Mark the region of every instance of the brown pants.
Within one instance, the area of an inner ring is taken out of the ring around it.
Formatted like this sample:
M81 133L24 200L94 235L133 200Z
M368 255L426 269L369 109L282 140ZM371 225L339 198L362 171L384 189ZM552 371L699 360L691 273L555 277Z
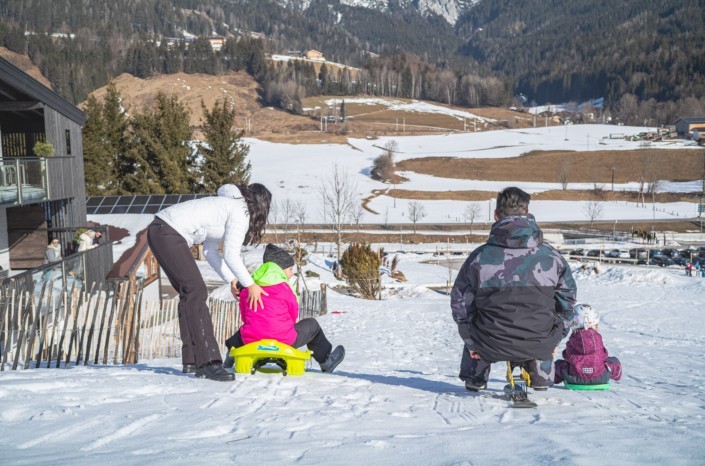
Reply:
M212 320L207 305L208 293L205 283L189 249L187 241L175 230L157 217L148 227L148 243L152 252L165 272L171 284L178 293L180 298L178 308L180 334L182 342L182 360L184 364L194 364L198 367L214 362L222 361L221 353L214 335Z

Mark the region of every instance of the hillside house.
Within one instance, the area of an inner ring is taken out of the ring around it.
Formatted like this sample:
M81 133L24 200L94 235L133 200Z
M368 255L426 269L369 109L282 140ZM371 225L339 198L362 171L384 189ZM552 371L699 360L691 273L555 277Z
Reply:
M40 83L5 59L0 58L0 267L14 276L18 271L39 268L44 262L44 253L50 237L59 238L65 259L71 251L77 229L86 227L86 204L82 134L84 115L82 111L49 88ZM82 268L71 270L72 276L92 277L101 282L112 263L112 248L109 243L91 250L91 254L103 254L102 259L95 256L87 267L81 258L74 265ZM54 154L46 156L35 156L34 149L37 142L48 143Z
M692 138L695 131L697 131L700 135L705 134L705 117L684 117L679 119L675 122L675 126L678 137L685 138Z
M226 37L222 36L210 36L206 38L210 43L212 48L214 52L216 52L220 51L225 44L226 40Z
M314 61L326 61L322 53L318 51L314 50L307 50L304 55L306 59Z

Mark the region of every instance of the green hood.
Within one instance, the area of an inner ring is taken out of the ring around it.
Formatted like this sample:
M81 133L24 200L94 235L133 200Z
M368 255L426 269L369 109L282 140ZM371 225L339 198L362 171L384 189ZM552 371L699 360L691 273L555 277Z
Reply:
M253 279L256 284L262 287L276 285L282 283L287 283L298 298L295 291L289 282L284 271L280 266L273 262L266 262L259 267L252 276Z

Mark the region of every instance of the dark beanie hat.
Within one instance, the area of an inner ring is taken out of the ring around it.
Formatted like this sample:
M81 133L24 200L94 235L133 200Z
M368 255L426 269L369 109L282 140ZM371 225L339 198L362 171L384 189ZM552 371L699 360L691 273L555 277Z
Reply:
M294 260L290 254L275 245L270 243L266 246L263 258L263 262L271 262L275 263L281 267L282 269L286 269L295 265Z

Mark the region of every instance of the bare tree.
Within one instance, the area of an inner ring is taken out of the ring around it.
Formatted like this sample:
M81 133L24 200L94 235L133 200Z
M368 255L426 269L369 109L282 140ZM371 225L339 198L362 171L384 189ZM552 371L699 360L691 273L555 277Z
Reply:
M602 202L596 200L592 200L584 205L584 211L586 215L590 221L590 228L592 228L594 221L599 219L602 216L603 210Z
M481 212L481 208L479 202L472 202L467 205L464 211L463 216L466 221L470 223L470 232L472 235L472 230L474 222L480 216Z
M357 203L353 209L352 210L350 214L351 221L355 224L356 228L356 231L359 232L359 228L360 222L364 214L364 210L361 203Z
M559 167L558 174L558 178L561 184L562 190L567 190L569 177L571 168L571 164L568 159L564 159Z
M271 205L268 218L268 224L272 224L278 228L273 228L275 237L275 243L279 243L278 238L278 234L279 212L279 203L276 202L272 202Z
M294 204L287 197L286 201L282 202L279 209L279 222L283 225L284 229L285 236L288 234L290 223L293 217Z
M341 259L342 240L342 236L344 225L350 217L355 205L360 203L357 192L357 185L352 176L345 170L335 163L332 173L323 181L319 192L321 201L323 206L324 222L329 223L336 236L336 250L338 262Z
M409 219L413 222L413 230L414 236L416 233L416 223L421 220L427 215L424 206L420 202L416 201L411 201L408 206Z
M307 217L307 212L305 202L299 201L293 204L292 213L292 217L297 229L297 239L299 246L301 243L301 236Z

